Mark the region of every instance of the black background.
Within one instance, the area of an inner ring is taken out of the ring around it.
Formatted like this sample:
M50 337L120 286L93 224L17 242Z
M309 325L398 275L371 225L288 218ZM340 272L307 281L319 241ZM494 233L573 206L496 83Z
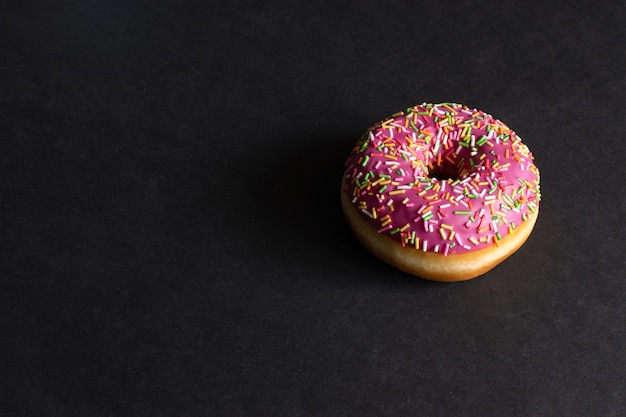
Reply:
M626 213L624 108L626 100L626 2L577 1L570 4L520 1L480 2L412 2L162 1L76 1L0 3L0 154L1 296L0 415L6 416L626 416L626 359L624 230ZM422 102L454 101L484 110L512 127L530 148L542 173L542 208L534 233L515 255L486 275L463 284L436 284L410 277L378 261L358 245L342 217L338 199L343 163L355 141L369 125L397 111Z

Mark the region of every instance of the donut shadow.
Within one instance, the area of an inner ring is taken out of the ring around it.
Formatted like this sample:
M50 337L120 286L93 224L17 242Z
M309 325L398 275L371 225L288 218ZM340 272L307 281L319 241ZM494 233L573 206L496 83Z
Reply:
M327 268L331 264L342 270L352 270L350 264L354 265L354 275L364 280L379 275L381 280L402 285L436 284L413 277L390 266L376 258L358 243L346 221L340 205L341 180L345 169L344 163L360 135L335 129L329 129L305 133L295 133L290 136L298 140L283 139L289 144L273 151L272 156L261 168L262 177L270 180L263 186L257 188L254 192L262 220L258 225L262 233L270 234L274 252L294 257L294 261L308 265L312 268Z

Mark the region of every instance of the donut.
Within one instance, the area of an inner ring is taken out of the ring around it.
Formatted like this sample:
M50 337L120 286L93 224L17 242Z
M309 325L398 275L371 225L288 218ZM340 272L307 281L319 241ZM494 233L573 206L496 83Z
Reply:
M346 162L341 188L341 206L348 223L359 242L381 260L405 272L432 281L450 282L468 280L486 273L518 250L533 230L539 211L540 194L539 173L532 154L517 134L506 125L485 112L454 103L423 103L397 113L369 128L358 140Z

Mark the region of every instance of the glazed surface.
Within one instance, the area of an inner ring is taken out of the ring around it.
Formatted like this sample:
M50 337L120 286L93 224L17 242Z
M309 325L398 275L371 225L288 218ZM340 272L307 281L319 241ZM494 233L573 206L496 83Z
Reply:
M514 131L487 113L454 103L429 104L424 103L396 114L374 125L358 141L346 163L344 192L366 221L378 232L402 244L426 252L433 252L445 255L476 251L493 245L513 233L516 227L535 216L540 199L539 172L533 161L533 156Z

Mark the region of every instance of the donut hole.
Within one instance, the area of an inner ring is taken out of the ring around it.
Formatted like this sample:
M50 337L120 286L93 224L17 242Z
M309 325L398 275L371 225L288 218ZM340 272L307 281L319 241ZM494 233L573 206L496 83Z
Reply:
M459 170L455 165L444 160L444 162L437 164L437 161L431 162L428 167L428 178L435 179L441 181L445 181L449 180L453 181L459 178Z

